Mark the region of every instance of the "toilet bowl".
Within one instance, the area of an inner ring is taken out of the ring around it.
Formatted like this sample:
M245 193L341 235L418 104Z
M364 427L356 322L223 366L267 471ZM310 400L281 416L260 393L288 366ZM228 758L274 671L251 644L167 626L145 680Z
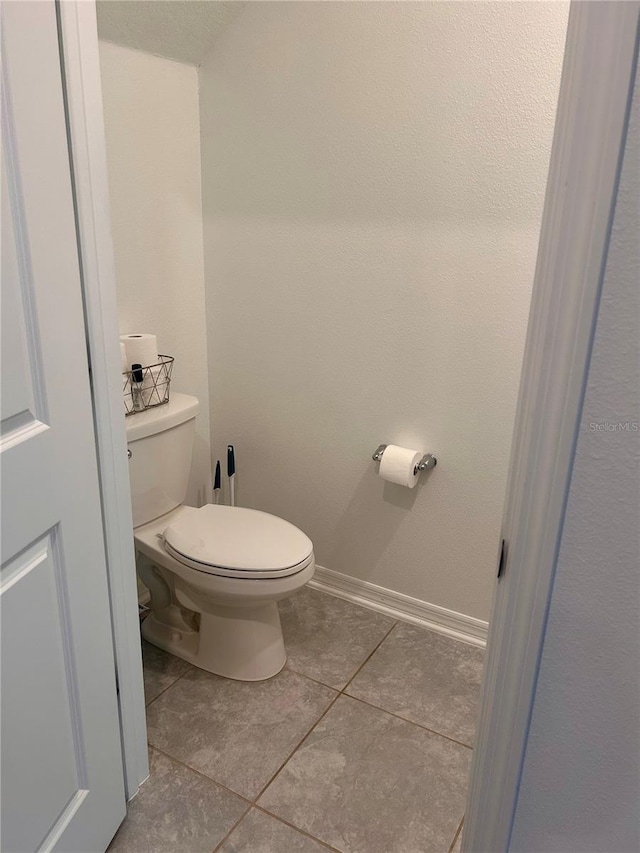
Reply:
M286 658L277 602L295 593L313 577L315 566L312 542L302 531L283 519L257 510L208 504L199 508L184 505L197 405L197 399L176 393L167 405L133 416L127 425L137 570L151 594L151 613L142 624L142 634L149 642L210 672L242 681L260 681L276 675L285 664Z

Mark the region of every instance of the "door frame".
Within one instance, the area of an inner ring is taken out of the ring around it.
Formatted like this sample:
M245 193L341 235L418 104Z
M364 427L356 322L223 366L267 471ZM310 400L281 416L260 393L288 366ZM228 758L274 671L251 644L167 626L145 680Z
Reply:
M462 843L462 851L507 851L509 847L574 459L627 130L637 60L640 2L571 2L561 83L514 431L502 531L507 549L506 568L494 591L479 719Z
M508 849L574 455L613 212L637 53L638 2L602 2L571 3L567 39L513 443L502 532L509 548L505 573L495 591L477 741L474 755L462 849L476 852ZM131 798L148 774L145 724L125 432L120 411L118 327L113 249L111 235L95 3L84 0L58 0L71 163L74 179L99 462L119 692L126 789Z
M95 2L83 0L56 0L69 149L74 197L88 351L90 366L95 429L116 669L126 797L131 800L149 774L146 720L142 669L137 586L126 438L122 408L117 297L108 187L106 150Z

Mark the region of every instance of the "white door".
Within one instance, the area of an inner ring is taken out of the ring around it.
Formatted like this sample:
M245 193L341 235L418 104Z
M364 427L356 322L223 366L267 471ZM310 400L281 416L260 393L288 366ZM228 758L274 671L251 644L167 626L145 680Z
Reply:
M85 853L104 851L126 812L113 649L83 309L66 130L55 5L53 1L2 3L2 373L0 453L2 526L0 588L1 648L1 843L4 853L52 850Z

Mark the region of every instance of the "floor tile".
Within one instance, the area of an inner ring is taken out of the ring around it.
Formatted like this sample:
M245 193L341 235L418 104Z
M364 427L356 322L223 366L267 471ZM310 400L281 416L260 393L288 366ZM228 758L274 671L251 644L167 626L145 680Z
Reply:
M394 620L381 614L310 588L305 588L297 594L279 604L289 666L294 670L339 690L343 688L371 652L394 624Z
M127 808L127 816L108 849L110 853L190 853L209 853L223 839L247 807L244 801L205 778L152 749L150 753L150 777Z
M219 849L219 853L325 853L329 849L323 845L272 817L256 809L252 809L242 820L238 826Z
M399 623L347 688L347 693L466 744L472 744L475 729L484 652L478 648L417 626Z
M286 670L268 681L248 683L228 680L193 668L148 707L147 717L149 742L171 755L249 799L254 798L326 709L335 696L335 692L300 675Z
M173 683L189 668L190 664L183 660L170 654L143 640L142 642L143 670L145 700L148 704Z
M280 772L258 801L265 808L345 853L447 853L464 810L471 750L349 697L341 696Z

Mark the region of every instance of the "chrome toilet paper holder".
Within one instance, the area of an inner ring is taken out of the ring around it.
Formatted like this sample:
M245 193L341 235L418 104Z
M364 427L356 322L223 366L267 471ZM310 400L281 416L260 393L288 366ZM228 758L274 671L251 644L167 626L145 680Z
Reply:
M414 475L423 471L433 469L437 463L436 457L432 454L425 454L415 467L414 470ZM387 446L386 444L380 444L372 456L373 461L378 462L381 460L383 453Z

